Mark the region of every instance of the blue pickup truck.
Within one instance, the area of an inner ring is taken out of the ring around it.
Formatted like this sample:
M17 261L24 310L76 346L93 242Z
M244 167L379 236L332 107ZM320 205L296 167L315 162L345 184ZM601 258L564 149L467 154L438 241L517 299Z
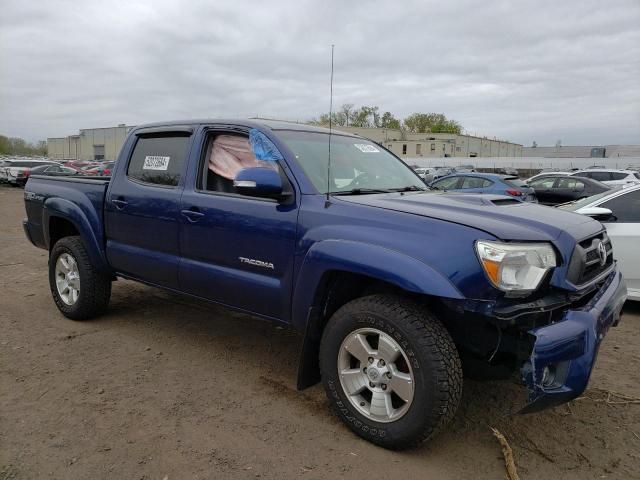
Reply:
M588 217L495 195L432 192L406 164L381 146L359 136L298 124L264 121L204 120L152 124L134 128L126 139L111 178L30 177L25 190L25 234L35 246L48 250L50 289L58 309L70 319L85 320L106 311L113 280L125 278L215 302L298 330L304 336L299 360L298 389L322 382L335 413L358 435L386 448L404 449L432 437L453 418L461 398L463 372L475 377L517 379L529 395L520 412L533 412L571 400L585 391L604 334L619 322L627 291L603 226Z

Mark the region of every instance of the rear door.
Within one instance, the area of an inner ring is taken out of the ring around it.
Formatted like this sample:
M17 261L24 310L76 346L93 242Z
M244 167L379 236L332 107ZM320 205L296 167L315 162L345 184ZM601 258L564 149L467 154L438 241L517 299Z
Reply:
M529 186L533 188L535 192L536 197L540 203L554 203L555 195L553 189L554 185L556 182L557 178L552 177L548 177L535 180L530 182Z
M107 244L107 256L111 265L118 273L169 288L178 288L179 242L179 210L188 156L191 145L192 131L189 127L180 128L176 127L167 130L159 129L140 130L135 138L132 152L112 180L107 195L105 210L105 217Z
M618 264L626 280L628 288L635 290L635 297L640 296L640 255L638 255L638 247L640 243L640 189L618 196L597 206L610 209L613 213L612 218L601 220L606 228L614 249L614 258L618 260Z
M555 200L556 203L564 203L579 199L588 196L585 192L585 183L578 177L565 177L557 180L554 188Z
M461 179L462 179L461 183L456 187L466 193L481 193L489 191L494 182L480 177L472 176L462 176Z
M437 180L430 185L437 190L456 190L459 186L461 182L461 176L448 176L450 177L445 177L441 179Z

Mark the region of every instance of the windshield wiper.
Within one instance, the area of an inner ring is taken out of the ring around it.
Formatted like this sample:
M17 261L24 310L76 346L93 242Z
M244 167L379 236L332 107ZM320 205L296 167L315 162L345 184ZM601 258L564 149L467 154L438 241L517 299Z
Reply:
M333 195L358 195L367 194L388 193L392 193L397 190L383 189L361 188L356 188L346 191L329 192Z
M421 188L415 185L410 185L412 186L407 186L403 187L390 189L391 191L396 192L400 192L419 191L427 191L431 188L425 185L425 188Z

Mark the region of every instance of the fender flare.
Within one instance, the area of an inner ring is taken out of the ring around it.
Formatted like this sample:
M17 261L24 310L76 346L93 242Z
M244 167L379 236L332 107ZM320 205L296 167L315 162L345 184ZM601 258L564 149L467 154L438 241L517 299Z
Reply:
M44 204L43 217L42 224L44 236L44 241L49 251L54 246L50 244L50 233L49 228L51 218L60 218L70 222L76 229L79 233L85 245L87 253L92 264L101 271L105 272L109 272L109 267L102 247L90 220L82 209L70 201L57 197L47 199ZM97 224L102 221L96 216L93 223Z
M292 326L298 330L305 332L299 361L298 378L298 388L302 389L317 383L319 376L318 358L320 337L324 326L321 324L322 306L314 304L314 300L326 274L332 271L339 271L360 274L392 284L406 291L421 294L457 299L464 299L462 293L454 286L450 280L423 262L400 252L376 245L348 240L326 240L315 243L308 251L298 273L293 296L292 313Z

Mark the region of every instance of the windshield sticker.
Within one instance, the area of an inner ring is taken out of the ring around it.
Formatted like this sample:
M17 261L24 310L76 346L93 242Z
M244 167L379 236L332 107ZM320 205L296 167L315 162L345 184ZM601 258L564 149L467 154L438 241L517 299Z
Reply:
M166 171L168 168L170 157L166 156L146 156L144 162L143 166L143 170L159 170Z
M375 146L368 144L354 144L354 146L364 153L376 153L381 152Z

